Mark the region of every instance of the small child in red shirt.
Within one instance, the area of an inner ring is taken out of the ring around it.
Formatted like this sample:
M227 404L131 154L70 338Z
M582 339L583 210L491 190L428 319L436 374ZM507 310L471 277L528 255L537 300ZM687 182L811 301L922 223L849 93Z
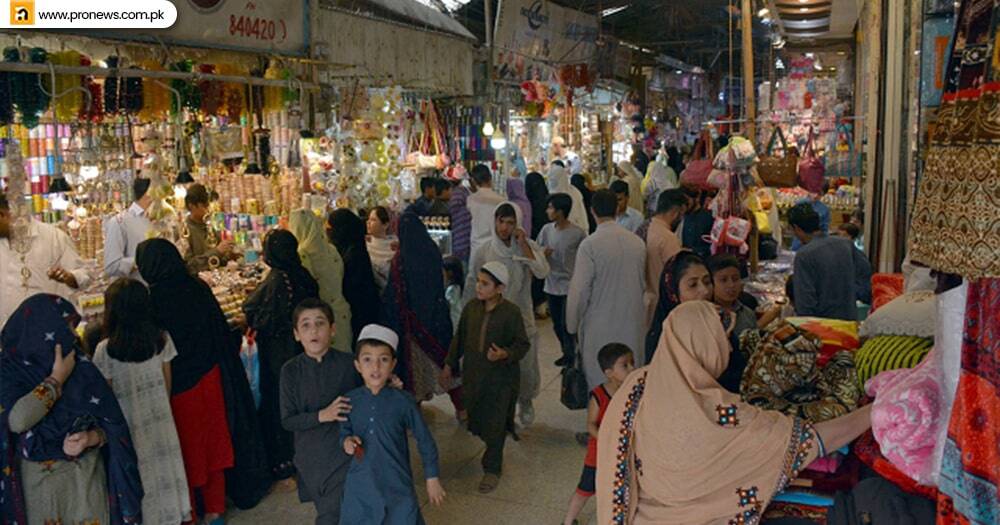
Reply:
M597 441L599 428L612 397L628 376L634 369L634 358L632 350L626 345L618 343L610 343L601 348L598 354L598 362L608 381L592 390L588 407L588 431L589 435L587 455L579 484L572 496L563 525L574 525L588 498L594 495L595 488L597 453Z

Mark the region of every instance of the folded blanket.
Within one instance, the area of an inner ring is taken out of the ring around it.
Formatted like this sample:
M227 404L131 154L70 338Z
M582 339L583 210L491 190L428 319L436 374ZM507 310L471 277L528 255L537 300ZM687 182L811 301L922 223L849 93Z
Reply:
M928 359L913 369L894 370L881 373L867 383L866 390L869 395L875 397L872 410L872 430L884 456L906 474L921 484L931 484L932 455L940 426L947 425L947 419L942 417L940 371L936 369L937 360Z

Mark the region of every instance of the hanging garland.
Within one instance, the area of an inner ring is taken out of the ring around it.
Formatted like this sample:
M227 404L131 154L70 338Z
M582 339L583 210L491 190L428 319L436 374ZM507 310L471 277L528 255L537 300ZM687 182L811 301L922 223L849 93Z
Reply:
M201 105L201 93L193 83L187 80L175 79L170 82L171 87L180 93L180 99L181 107L177 107L177 101L175 96L171 101L171 114L175 115L185 109L193 111L197 111ZM171 64L169 69L173 71L189 73L193 71L194 62L188 59Z
M197 85L201 102L200 107L201 112L207 116L215 116L219 114L225 103L224 96L224 87L222 82L207 80L200 80ZM197 71L202 74L215 74L216 70L216 66L211 64L200 64Z
M83 101L83 92L72 88L81 87L81 79L80 75L55 74L55 90L51 95L62 94L53 104L56 117L63 122L75 119L81 109ZM49 63L58 66L79 66L81 62L81 53L69 50L49 54ZM41 79L47 91L52 89L50 77L46 75Z
M104 98L101 84L97 83L93 75L83 76L83 87L91 94L89 107L82 107L79 113L79 119L82 121L90 121L96 123L102 122L104 115ZM81 56L81 65L88 67L92 65L91 59L86 56Z
M48 109L50 98L40 88L40 75L36 73L11 73L11 100L21 117L21 123L28 128L33 128L38 125L40 116ZM44 64L47 60L47 52L41 48L32 48L28 53L29 62L35 64ZM21 50L15 47L9 47L4 50L4 59L8 62L21 62Z
M124 83L122 79L116 75L110 75L105 79L104 86L104 108L107 113L112 114L118 113L122 108L122 88ZM109 56L106 60L107 67L111 69L118 69L121 57L115 56Z
M152 122L162 120L166 117L170 110L172 95L164 86L155 79L151 78L140 79L142 84L141 108L139 112L139 117L142 122ZM163 67L157 62L148 59L141 64L141 68L147 71L164 71Z
M247 105L246 98L246 85L229 82L223 83L223 107L219 113L235 121L240 120ZM245 76L248 72L244 69L230 64L219 64L218 69L220 75Z

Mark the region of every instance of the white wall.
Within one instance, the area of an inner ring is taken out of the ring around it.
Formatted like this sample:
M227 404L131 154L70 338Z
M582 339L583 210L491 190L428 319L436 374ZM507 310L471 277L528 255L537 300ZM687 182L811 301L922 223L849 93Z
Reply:
M389 86L398 85L411 90L425 89L451 95L468 96L473 94L473 61L475 50L471 41L441 33L428 32L393 22L372 19L364 16L320 8L316 14L312 34L313 45L323 50L327 61L350 66L328 73L330 82L336 83L359 80L361 85Z

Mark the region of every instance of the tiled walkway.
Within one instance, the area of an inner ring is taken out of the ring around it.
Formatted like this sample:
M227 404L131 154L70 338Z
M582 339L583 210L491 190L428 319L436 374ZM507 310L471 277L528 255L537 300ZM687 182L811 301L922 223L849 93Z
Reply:
M482 474L479 461L484 448L480 440L460 428L453 415L454 411L446 395L423 405L423 414L436 439L440 454L442 481L448 496L442 506L434 507L427 503L422 475L422 469L415 445L410 443L417 491L423 505L423 515L428 524L473 524L480 525L509 524L528 525L561 523L569 499L579 479L585 450L575 442L574 433L585 431L585 411L568 411L559 402L560 376L553 362L558 356L558 345L549 322L539 322L542 392L535 402L536 420L533 425L520 431L521 442L508 439L505 449L504 474L497 490L486 496L478 494L477 487ZM248 511L230 510L226 521L231 524L270 524L293 525L314 523L315 513L312 504L301 504L296 493L272 493L255 508ZM591 499L580 518L581 524L594 523L594 505Z

